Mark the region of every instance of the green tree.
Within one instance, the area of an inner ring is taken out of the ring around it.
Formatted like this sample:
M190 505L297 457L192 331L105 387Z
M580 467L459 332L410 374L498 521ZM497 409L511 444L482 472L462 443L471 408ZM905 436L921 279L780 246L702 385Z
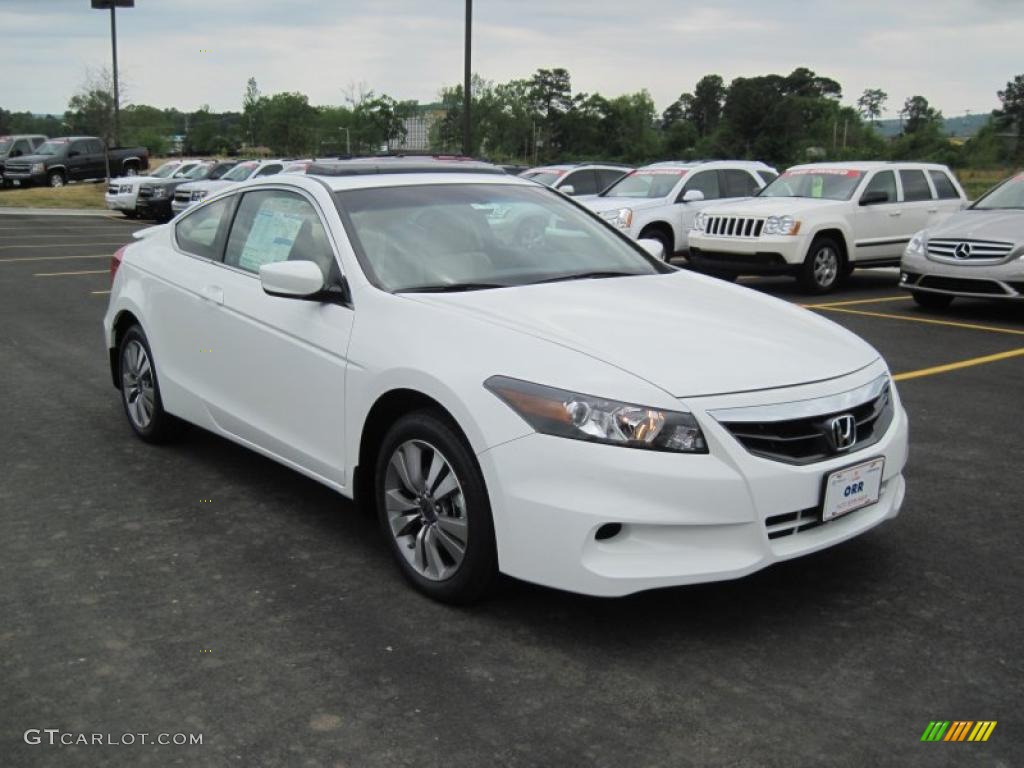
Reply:
M857 106L860 113L865 119L870 120L873 124L881 115L888 98L888 94L882 89L874 88L876 89L865 89L861 96L857 99Z
M1015 131L1016 135L1013 157L1016 163L1024 162L1024 74L1019 74L1013 80L1008 82L1006 88L998 92L997 95L1001 102L1002 108L994 113L998 124L1005 129Z
M900 114L904 121L903 133L908 134L930 131L935 128L941 123L942 117L941 112L931 107L925 96L915 95L906 99Z

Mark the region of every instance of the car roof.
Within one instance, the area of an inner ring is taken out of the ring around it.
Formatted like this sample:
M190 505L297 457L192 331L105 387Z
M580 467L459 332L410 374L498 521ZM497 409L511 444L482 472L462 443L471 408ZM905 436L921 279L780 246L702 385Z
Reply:
M844 161L842 162L824 162L810 163L791 166L786 170L824 168L866 171L882 168L896 169L949 170L946 166L938 163L902 161Z
M600 161L587 161L585 162L575 162L559 163L542 166L531 167L521 172L520 175L528 173L547 172L557 171L564 172L593 167L604 168L626 172L636 167L623 163Z
M648 169L672 169L689 170L699 168L736 167L763 170L774 170L772 167L760 161L740 160L705 160L683 161L670 160L657 162L642 166L637 170Z
M503 168L484 162L467 159L451 159L399 157L383 157L337 160L324 160L311 163L307 170L307 175L334 177L344 177L374 175L418 174L484 174L508 176Z

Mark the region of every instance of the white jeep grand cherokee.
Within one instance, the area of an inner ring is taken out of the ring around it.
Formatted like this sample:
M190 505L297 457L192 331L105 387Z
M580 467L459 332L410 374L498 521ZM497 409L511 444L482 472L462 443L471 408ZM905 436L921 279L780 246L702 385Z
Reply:
M608 222L635 239L653 239L662 243L666 261L676 252L685 252L688 247L688 234L699 211L726 198L745 198L755 194L778 175L774 169L760 162L723 160L725 161L660 162L636 169L596 196L576 199Z
M914 233L938 223L966 206L966 196L947 166L917 163L856 162L800 165L789 169L753 199L708 207L696 217L689 239L689 262L695 268L729 279L741 274L794 274L807 292L822 293L835 289L855 267L898 266L904 248Z

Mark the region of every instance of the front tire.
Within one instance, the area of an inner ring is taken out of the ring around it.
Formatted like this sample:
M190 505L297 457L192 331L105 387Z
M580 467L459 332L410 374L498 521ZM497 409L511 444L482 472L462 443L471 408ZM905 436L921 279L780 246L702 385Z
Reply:
M123 168L123 175L127 177L132 177L138 175L138 168L134 164L130 164Z
M438 601L456 604L467 604L480 599L490 588L497 573L497 559L490 505L482 474L469 447L450 422L439 411L421 410L401 417L386 434L377 457L374 482L376 504L381 527L397 562L405 577L417 590Z
M799 283L806 293L821 294L829 292L837 288L846 274L845 260L840 244L830 237L819 237L813 241L798 275Z
M122 213L125 217L129 219L133 219L133 220L138 218L138 212L134 211L123 210Z
M663 250L663 258L666 263L670 263L675 251L673 237L661 229L642 230L637 239L653 239L658 241L662 244Z
M148 443L163 443L177 436L181 427L181 422L166 412L163 407L153 356L144 332L137 324L127 330L120 341L118 353L121 399L129 423L136 435Z
M912 293L913 300L922 308L934 310L940 310L948 308L954 300L954 296L944 294L916 291Z
M59 171L54 171L49 174L48 179L48 183L51 188L60 188L66 186L66 179L63 173Z

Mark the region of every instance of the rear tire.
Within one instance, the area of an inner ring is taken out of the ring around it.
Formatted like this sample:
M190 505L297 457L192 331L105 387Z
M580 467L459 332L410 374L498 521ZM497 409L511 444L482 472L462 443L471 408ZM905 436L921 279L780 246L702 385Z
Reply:
M401 417L387 432L377 456L374 477L374 494L380 525L395 559L407 580L420 592L438 601L455 604L467 604L482 598L492 585L497 573L497 559L493 523L488 496L481 471L468 445L443 413L433 410L420 410Z
M841 246L833 238L826 236L817 238L813 241L798 274L799 283L805 292L813 294L823 294L836 289L841 283L846 274L845 260Z
M137 219L139 214L135 211L131 211L123 210L122 213L126 218L131 219Z
M920 307L933 310L940 310L948 308L955 298L950 295L916 291L912 293L913 299Z
M166 412L163 407L153 356L146 337L140 326L134 324L125 332L120 341L118 351L118 370L122 403L130 425L137 436L147 442L157 444L167 442L180 434L184 423Z

